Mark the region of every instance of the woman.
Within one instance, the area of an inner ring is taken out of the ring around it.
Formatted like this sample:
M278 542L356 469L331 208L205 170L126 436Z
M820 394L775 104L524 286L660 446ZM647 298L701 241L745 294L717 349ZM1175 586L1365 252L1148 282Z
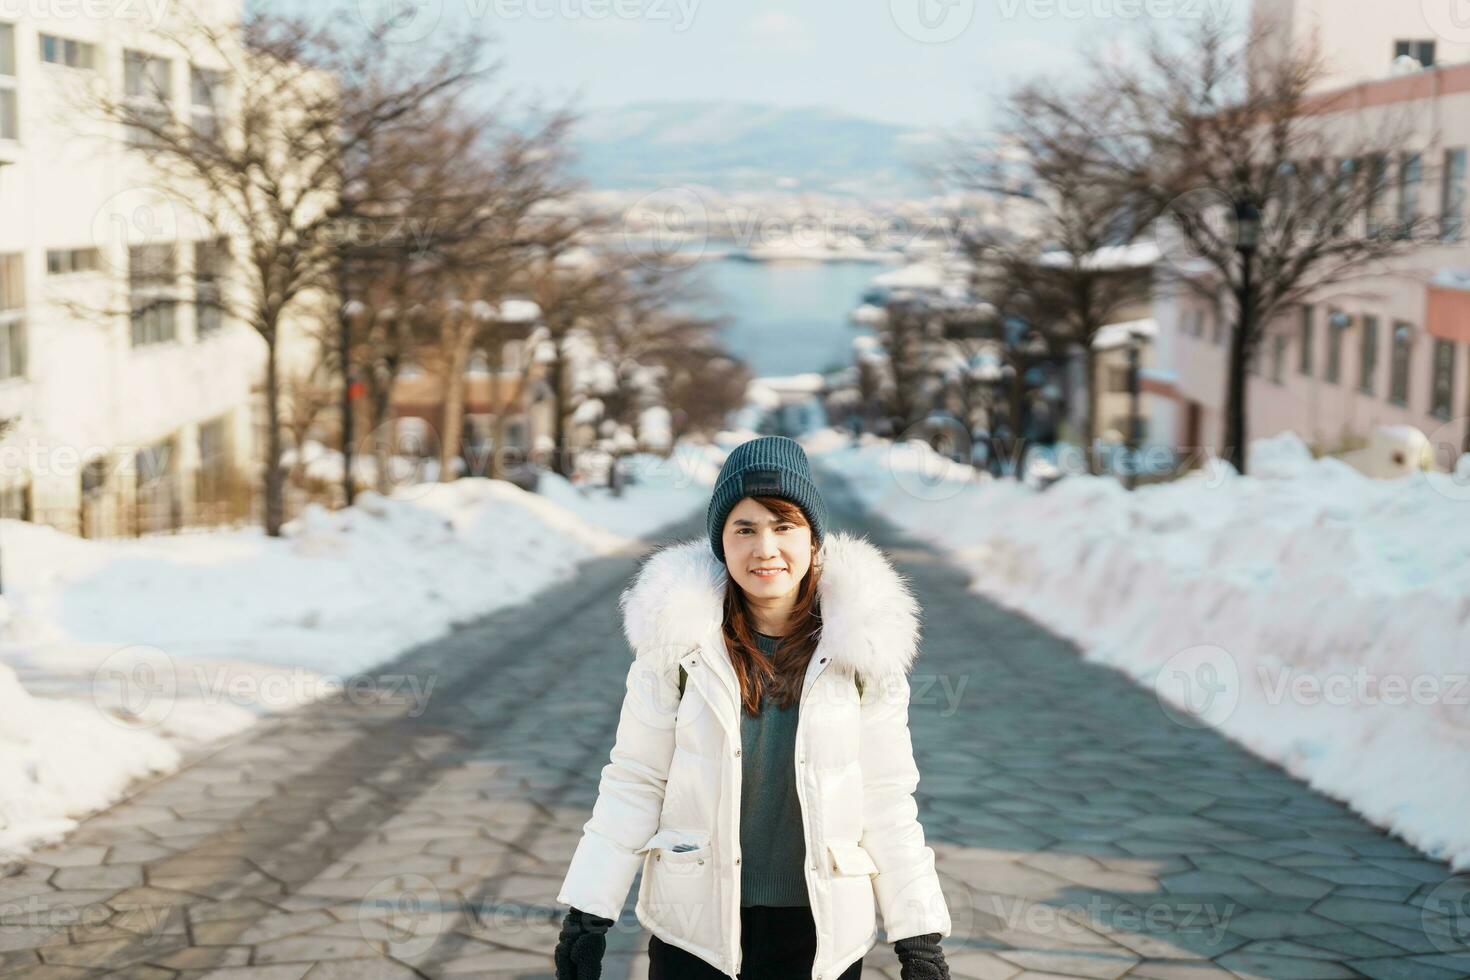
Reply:
M783 437L762 437L736 447L722 466L707 512L708 536L663 548L648 560L620 601L626 635L634 651L614 746L557 901L569 905L555 953L559 980L597 980L607 933L641 869L636 917L650 932L650 980L745 976L749 980L857 980L864 955L877 941L876 914L901 961L904 980L948 978L939 940L950 933L950 918L912 796L918 780L907 723L910 666L916 654L919 609L906 584L877 548L862 538L825 530L826 512L800 444Z

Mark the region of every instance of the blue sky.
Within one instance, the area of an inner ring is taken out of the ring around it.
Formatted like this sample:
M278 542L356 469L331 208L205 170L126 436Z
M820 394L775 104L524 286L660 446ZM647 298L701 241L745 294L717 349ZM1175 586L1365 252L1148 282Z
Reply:
M521 93L560 97L576 95L582 108L652 100L727 99L790 106L820 106L887 121L928 126L985 126L994 97L1016 81L1039 73L1054 74L1076 64L1078 44L1132 34L1143 24L1181 25L1212 9L1238 13L1248 0L802 0L801 4L755 0L335 0L344 9L373 11L397 1L413 11L403 26L403 44L433 32L460 31L476 23L496 37L505 66L501 81ZM324 8L323 0L248 0L264 9Z

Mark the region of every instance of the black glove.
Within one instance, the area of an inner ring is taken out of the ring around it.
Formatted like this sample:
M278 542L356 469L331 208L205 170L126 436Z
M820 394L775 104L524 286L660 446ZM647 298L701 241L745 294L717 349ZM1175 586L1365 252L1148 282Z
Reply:
M901 980L949 980L949 971L940 944L941 934L936 932L902 939L894 943L894 948L901 964Z
M613 924L613 920L587 913L573 907L566 913L554 955L557 980L599 980L606 943L605 934Z

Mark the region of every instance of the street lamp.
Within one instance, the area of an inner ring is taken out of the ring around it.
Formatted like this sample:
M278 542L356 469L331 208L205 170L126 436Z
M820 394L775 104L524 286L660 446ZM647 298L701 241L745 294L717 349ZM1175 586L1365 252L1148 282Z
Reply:
M1235 203L1236 249L1241 255L1242 269L1237 298L1239 313L1237 329L1232 340L1230 382L1230 445L1226 447L1237 470L1243 473L1245 458L1245 399L1247 348L1251 327L1251 311L1253 256L1257 249L1261 227L1261 213L1254 201L1244 198Z
M1125 486L1130 490L1136 489L1137 481L1137 458L1140 447L1140 432L1141 424L1140 401L1141 396L1140 367L1141 347L1146 335L1135 327L1131 327L1127 332L1128 385L1130 400L1129 425L1125 440L1126 452Z

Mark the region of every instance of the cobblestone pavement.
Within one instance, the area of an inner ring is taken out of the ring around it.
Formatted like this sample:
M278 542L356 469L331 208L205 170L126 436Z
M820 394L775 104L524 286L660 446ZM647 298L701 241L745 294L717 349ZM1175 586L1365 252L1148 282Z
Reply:
M0 872L0 977L232 978L261 980L548 976L561 912L554 895L590 809L612 740L628 657L615 599L637 567L631 552L596 560L530 604L481 619L382 668L375 698L316 706L268 721L87 821L64 842ZM820 475L836 525L868 533L913 580L925 609L925 646L913 679L912 729L921 772L920 813L943 876L956 932L944 945L955 977L1092 977L1447 978L1470 975L1470 884L1218 736L1171 722L1149 695L1117 674L1079 660L1075 650L1034 623L968 592L962 572L857 507L838 480ZM645 977L647 936L633 918L630 904L608 940L607 980ZM899 976L891 949L882 943L866 957L865 979ZM435 681L426 703L403 696L402 676ZM696 518L665 530L663 541L702 534Z

